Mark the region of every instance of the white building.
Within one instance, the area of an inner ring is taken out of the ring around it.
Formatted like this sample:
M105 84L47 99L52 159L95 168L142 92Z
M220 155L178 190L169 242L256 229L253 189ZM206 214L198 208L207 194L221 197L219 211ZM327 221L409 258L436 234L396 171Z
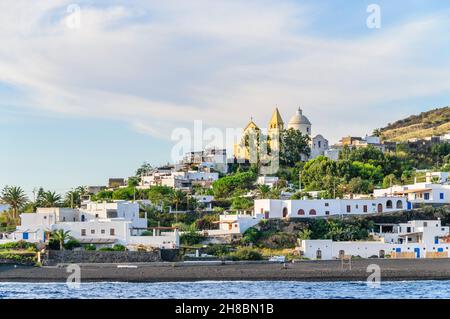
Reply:
M192 195L192 198L196 200L199 204L203 205L205 210L207 211L211 211L212 209L212 204L214 200L214 196L210 195Z
M330 148L332 149L325 150L323 155L328 158L334 161L339 161L340 149L336 148Z
M337 242L330 240L303 240L299 248L302 255L307 258L314 259L339 259L345 256L358 256L364 258L383 258L388 255L392 258L448 258L450 245L449 238L449 227L441 225L441 220L432 220L426 221L423 220L419 221L411 221L407 223L395 225L391 225L391 231L387 232L379 231L381 232L372 235L378 240L371 241Z
M273 187L278 183L279 179L277 176L271 176L261 175L263 176L259 176L256 183L259 185L264 185L268 186L272 188Z
M255 200L254 207L254 214L263 214L265 219L280 218L300 218L323 217L335 215L357 215L390 212L401 211L407 209L407 202L405 197L382 197L371 199L324 199L302 200L289 200L267 199Z
M227 173L228 171L227 154L226 149L218 149L212 148L200 151L187 153L182 160L182 164L190 165L194 164L198 165L199 169L212 169L218 172Z
M384 189L380 189L374 190L374 197L399 196L403 196L407 199L410 204L409 208L412 208L412 205L417 204L446 204L450 203L450 185L442 184L436 184L430 183L424 182L426 183L419 183L408 185L401 186L397 185Z
M83 202L79 211L79 219L76 221L88 221L96 219L109 219L120 218L131 221L131 226L136 230L143 230L147 229L147 219L145 215L142 219L139 215L139 203L122 200L115 200L117 201L109 202L104 201L102 202ZM70 219L58 221L71 221Z
M138 245L160 248L176 248L180 245L178 231L158 233L151 236L140 236L144 230L147 230L147 218L139 218L139 207L137 203L122 201L116 201L111 203L103 202L104 203L84 202L81 209L55 208L38 208L36 213L25 213L20 215L21 223L14 232L1 239L0 242L6 242L22 240L38 243L48 242L51 233L56 230L69 231L69 235L83 244L107 245L120 244L130 247Z
M219 229L215 230L209 230L205 231L207 235L211 237L218 236L223 236L243 234L246 230L256 225L261 221L263 216L259 214L255 216L242 214L224 214L220 216L219 225Z
M311 131L312 124L307 117L303 115L301 107L300 109L299 107L295 115L291 117L291 118L288 123L288 129L292 129L300 131L303 135L306 135L311 136L312 129Z
M140 188L148 188L152 186L165 186L170 187L176 189L186 190L190 190L192 186L199 185L207 188L211 186L213 182L219 178L219 173L215 172L197 171L189 171L159 170L159 169L151 172L147 175L141 177L141 181Z
M325 153L329 148L329 141L322 136L320 134L311 139L311 150L310 159L314 159L325 154Z

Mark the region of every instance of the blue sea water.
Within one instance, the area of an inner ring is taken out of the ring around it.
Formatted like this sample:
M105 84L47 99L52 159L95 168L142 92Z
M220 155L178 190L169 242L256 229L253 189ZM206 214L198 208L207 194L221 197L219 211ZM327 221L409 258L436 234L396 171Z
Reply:
M450 281L417 281L381 282L379 288L369 287L366 282L308 282L286 281L262 281L258 282L252 281L203 281L199 282L140 283L105 282L95 283L81 283L78 288L69 287L66 283L0 283L0 299L33 299L37 298L50 299L60 299L73 298L88 299L103 298L112 299L119 298L124 299L144 298L155 299L159 298L178 299L214 299L218 298L223 299L231 298L252 299L341 299L375 298L398 299L419 298L450 299Z

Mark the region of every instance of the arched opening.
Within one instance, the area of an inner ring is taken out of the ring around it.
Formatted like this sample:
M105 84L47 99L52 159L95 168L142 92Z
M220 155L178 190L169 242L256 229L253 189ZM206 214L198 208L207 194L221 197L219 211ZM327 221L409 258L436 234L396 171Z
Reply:
M81 215L81 221L84 222L85 220L85 215Z
M382 213L383 211L383 207L381 203L379 205L378 203L378 208L377 209L378 213Z
M305 215L305 211L303 209L299 209L297 213L297 215L301 216Z
M392 209L393 208L393 204L391 200L388 200L386 203L386 208L388 209Z
M385 258L385 251L384 250L380 250L379 253L379 258Z
M316 259L322 259L322 253L320 249L319 248L316 252Z
M396 204L396 208L398 209L402 209L403 207L403 202L400 200L398 200Z
M309 211L309 215L316 215L316 210L312 209Z
M283 218L286 218L288 215L288 210L285 206L285 208L283 208Z

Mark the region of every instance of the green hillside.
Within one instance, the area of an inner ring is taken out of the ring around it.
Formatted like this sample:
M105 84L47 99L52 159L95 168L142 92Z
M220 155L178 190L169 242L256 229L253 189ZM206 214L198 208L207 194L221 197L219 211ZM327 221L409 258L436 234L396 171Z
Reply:
M387 125L385 128L380 129L381 133L381 137L385 140L399 142L406 141L413 138L423 138L433 136L439 136L450 132L450 107L439 108L424 112L418 115L413 115L406 118Z

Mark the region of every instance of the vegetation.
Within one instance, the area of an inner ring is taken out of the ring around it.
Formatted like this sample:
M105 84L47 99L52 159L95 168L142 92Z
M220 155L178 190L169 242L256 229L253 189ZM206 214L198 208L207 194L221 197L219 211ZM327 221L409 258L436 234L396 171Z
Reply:
M431 136L437 136L445 134L450 131L450 107L442 107L444 108L439 108L426 112L424 112L418 115L414 115L387 125L386 127L377 130L383 139L392 141L401 142L407 141L408 139L415 138L423 138Z
M18 211L25 205L28 199L24 191L21 187L13 186L5 186L1 193L1 199L4 203L9 204L11 208L13 213L13 217L14 221L16 219L18 215Z
M73 238L69 235L70 231L65 231L62 229L58 229L60 230L56 230L51 234L51 238L56 242L59 243L59 248L60 250L64 250L65 249L65 245L69 240L73 240Z

